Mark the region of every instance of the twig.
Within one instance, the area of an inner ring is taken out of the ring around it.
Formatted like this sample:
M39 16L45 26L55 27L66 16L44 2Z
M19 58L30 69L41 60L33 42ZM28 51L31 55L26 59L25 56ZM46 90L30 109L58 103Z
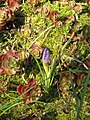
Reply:
M64 50L68 45L71 41L75 34L75 32L73 32L69 39L64 45L62 48L60 55L61 57L63 55L64 51Z
M87 69L90 69L85 65L87 64L85 64L81 61L77 59L70 57L66 55L63 55L62 58L65 59L65 58L70 60L71 61L75 61L81 64Z
M45 42L47 37L51 30L50 28L49 30L46 34L40 46L42 46Z
M56 26L54 25L53 25L49 27L42 32L33 42L30 46L31 47L42 35L50 29Z

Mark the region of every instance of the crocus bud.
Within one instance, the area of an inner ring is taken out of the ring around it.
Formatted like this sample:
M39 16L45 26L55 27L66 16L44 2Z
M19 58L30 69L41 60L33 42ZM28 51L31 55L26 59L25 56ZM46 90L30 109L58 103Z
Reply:
M48 63L50 57L50 53L48 49L46 47L43 52L43 56L42 57L43 61L45 64Z

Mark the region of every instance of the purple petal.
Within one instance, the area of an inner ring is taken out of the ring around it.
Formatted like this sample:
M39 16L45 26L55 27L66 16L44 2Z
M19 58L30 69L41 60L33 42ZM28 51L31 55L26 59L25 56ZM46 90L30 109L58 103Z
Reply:
M45 64L48 63L50 57L50 53L48 49L46 47L43 52L43 54L42 58Z

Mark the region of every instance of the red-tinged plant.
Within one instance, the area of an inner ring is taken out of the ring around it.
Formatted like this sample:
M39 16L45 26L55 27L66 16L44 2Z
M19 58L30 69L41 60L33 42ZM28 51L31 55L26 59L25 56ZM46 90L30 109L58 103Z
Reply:
M29 103L32 103L33 100L37 100L42 94L41 94L41 89L39 85L36 85L36 80L32 78L28 80L27 84L28 83L27 85L20 85L17 87L17 91L20 96L20 94L24 94L23 96L24 100L23 100L24 101L24 104L29 104ZM25 94L24 94L25 93Z
M41 14L43 14L44 16L48 16L50 12L50 9L48 7L44 6L41 8L41 12L40 10Z
M35 44L34 44L30 47L30 51L33 55L34 53L34 56L38 59L40 59L43 51L43 50L44 49L39 46Z
M19 8L19 4L18 3L14 1L15 2L13 2L8 6L11 8Z
M30 3L32 7L34 7L38 5L39 1L37 0L30 0Z
M65 74L61 74L60 77L60 81L59 90L62 92L68 92L69 91L71 86L70 77L70 73L63 73ZM71 76L74 84L75 89L78 85L78 76L74 73L73 72Z
M60 15L56 12L50 12L49 17L50 21L51 20L54 25L56 25L57 19L58 19Z
M28 56L29 58L29 53L28 52L23 50L19 50L16 54L16 56L20 59L18 60L23 60L27 58Z
M8 8L9 9L5 8L2 8L4 9L0 10L0 30L5 26L7 22L11 20L11 19L14 15L14 14L12 10Z
M66 72L68 73L65 73L60 75L60 79L59 90L62 92L68 92L71 88L70 75L70 73ZM75 88L82 86L82 84L81 84L83 81L85 77L85 73L72 73L71 76L73 83Z
M78 4L76 4L74 8L75 14L78 14L82 12L82 6L79 2Z
M2 71L4 70L0 68L0 73L4 72Z
M6 2L7 2L9 7L12 8L19 8L19 5L18 0L6 0Z
M17 65L17 60L18 62L19 58L16 54L14 50L10 50L12 51L9 51L5 54L1 55L0 58L1 69L3 69L3 72L7 75L11 75L15 74L18 70L19 68L15 65Z

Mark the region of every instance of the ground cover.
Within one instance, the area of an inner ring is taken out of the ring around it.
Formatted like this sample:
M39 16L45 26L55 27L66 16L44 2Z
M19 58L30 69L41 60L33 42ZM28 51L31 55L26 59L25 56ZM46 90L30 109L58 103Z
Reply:
M85 0L24 0L1 0L0 3L0 120L89 120L90 114L90 60L90 4L89 0L83 1Z

